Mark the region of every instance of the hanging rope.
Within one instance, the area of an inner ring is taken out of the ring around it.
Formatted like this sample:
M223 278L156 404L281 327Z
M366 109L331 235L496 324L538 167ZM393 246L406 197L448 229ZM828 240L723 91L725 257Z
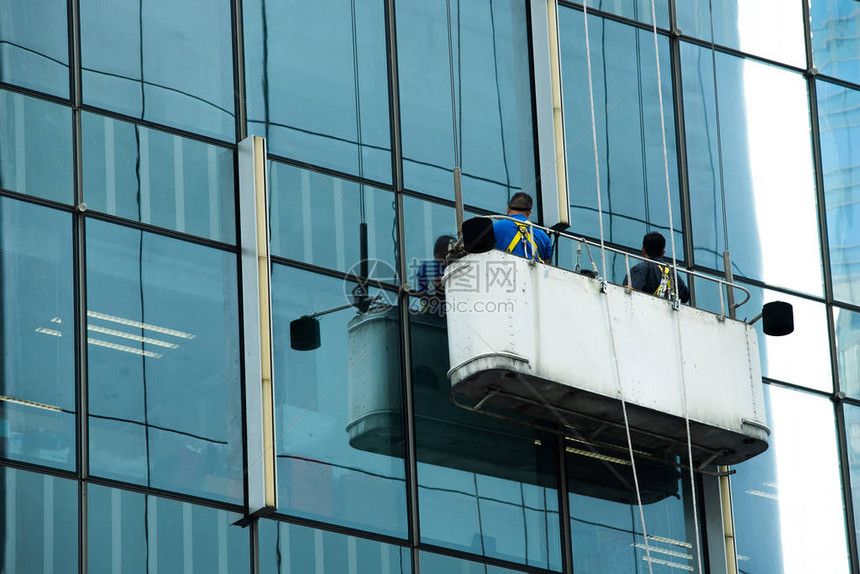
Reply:
M669 230L671 240L672 260L675 291L673 304L677 310L680 305L678 275L674 231L673 214L671 197L666 138L665 119L663 108L662 81L655 6L655 0L651 0L651 13L657 80L658 99L660 114L662 145L664 164ZM673 314L680 360L680 371L685 425L687 444L688 464L690 471L690 481L695 533L696 553L699 573L703 572L702 565L697 498L692 453L692 446L690 424L688 412L687 390L683 359L683 340L680 323L678 316Z
M634 479L634 484L649 572L653 574L651 557L644 512L639 485L631 434L623 392L611 311L608 297L604 297L613 351L618 396L622 409L631 467ZM594 105L592 68L588 24L588 13L587 0L583 0L583 12L587 65L590 108L598 209L602 271L603 273L602 282L605 290L607 278L601 188L600 183L599 158L596 129L596 117Z

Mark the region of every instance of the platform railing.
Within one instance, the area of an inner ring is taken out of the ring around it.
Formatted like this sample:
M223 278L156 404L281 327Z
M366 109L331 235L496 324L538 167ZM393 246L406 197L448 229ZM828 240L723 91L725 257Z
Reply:
M733 311L737 309L750 300L751 294L748 289L733 282L695 271L674 266L670 262L663 260L656 260L606 245L601 246L599 242L558 230L548 228L535 224L529 220L525 221L504 215L486 215L481 217L496 220L510 220L520 225L527 225L530 233L534 238L534 229L539 229L545 232L549 237L563 238L578 242L576 272L579 272L581 268L579 260L582 252L582 245L586 245L586 252L596 277L601 282L607 282L606 278L601 276L589 246L624 256L625 260L626 277L630 279L630 258L640 261L666 265L680 273L712 282L718 285L720 304L720 320L724 320L727 315L731 316ZM728 310L723 288L742 291L746 296L742 301L728 305ZM674 303L678 309L677 292L676 287ZM539 263L534 257L530 259L535 264ZM628 281L627 290L633 290ZM557 246L557 240L553 244ZM546 262L542 264L553 264Z

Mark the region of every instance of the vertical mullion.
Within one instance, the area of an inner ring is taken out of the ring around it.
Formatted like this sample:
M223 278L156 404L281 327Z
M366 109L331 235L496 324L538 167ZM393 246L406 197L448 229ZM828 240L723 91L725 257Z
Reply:
M245 104L246 99L245 88L244 36L243 21L243 0L233 0L232 20L233 34L233 42L234 98L236 129L236 142L241 141L247 137L247 124L246 120L247 112Z
M68 0L69 75L72 110L74 204L78 207L72 215L73 285L75 340L74 346L76 397L76 463L78 475L78 572L85 574L87 570L88 525L87 516L88 437L88 404L86 342L86 298L84 194L82 176L82 157L81 116L82 90L80 24L80 0Z
M411 565L413 574L420 574L418 548L420 544L420 524L418 510L418 489L414 405L411 371L411 341L408 318L410 303L408 291L401 289L399 296L401 356L401 387L402 421L404 433L404 459L407 493L407 515ZM392 183L395 194L395 215L397 232L396 249L396 263L400 285L405 285L407 268L404 254L405 230L403 219L403 179L401 131L399 108L399 73L397 53L395 0L386 0L385 5L386 33L386 46L388 77Z

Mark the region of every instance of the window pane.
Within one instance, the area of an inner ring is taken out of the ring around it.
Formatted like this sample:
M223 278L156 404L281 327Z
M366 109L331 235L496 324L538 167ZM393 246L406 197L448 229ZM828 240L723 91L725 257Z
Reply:
M687 462L687 448L674 445L657 446L653 438L637 433L634 422L631 440L635 454L636 472L634 477L628 442L608 442L597 433L585 436L574 431L565 443L574 570L579 573L628 572L652 571L657 572L698 571L697 547L694 520L704 521L699 505L697 517L694 513L688 471L676 466ZM624 421L625 417L620 402L605 413L607 420ZM641 499L647 541L643 533L643 519L638 505Z
M76 464L75 423L76 400L74 346L72 239L71 218L69 214L0 197L0 329L0 402L0 454L8 458L73 470Z
M68 98L69 90L67 1L63 0L30 0L24 1L0 0L0 67L0 81L18 85Z
M663 150L661 121L653 38L651 33L597 17L589 17L589 25L600 180L605 240L638 248L645 233L656 230L667 238L667 252L671 253L666 173ZM562 45L565 109L572 222L576 233L600 237L594 153L583 14L577 10L563 9L559 13ZM670 186L677 258L683 258L672 91L668 39L659 36L660 60Z
M411 0L397 4L397 41L400 91L404 181L407 188L453 200L453 146L452 107L456 110L459 147L461 151L463 197L465 203L492 210L502 210L513 193L523 190L535 195L535 168L526 1L514 0L487 2L451 2L453 54L449 56L446 5L442 0L424 1ZM456 103L452 104L450 81L450 64L454 70Z
M73 202L72 132L71 113L69 108L12 92L0 90L0 140L3 144L0 148L0 188L66 203Z
M82 116L84 198L89 209L208 238L231 243L235 241L234 189L234 155L232 150L207 144L86 112Z
M401 402L399 311L387 305L397 300L393 295L384 293L364 314L349 308L318 317L320 348L308 351L291 349L290 323L299 318L353 302L355 284L275 264L272 279L277 451L280 512L402 537L407 533L405 470L403 458L401 418L369 406L378 403L400 406Z
M122 2L111 0L80 0L83 102L146 120L230 141L235 141L232 43L230 2L223 0L129 0Z
M410 548L397 546L297 525L262 519L259 523L260 569L261 574L309 573L316 572L354 574L373 574L388 573L409 574L411 570Z
M147 574L157 572L196 574L249 572L250 565L249 530L233 524L242 517L236 513L148 495L91 484L87 487L88 524L88 573L112 573Z
M855 518L855 532L853 533L855 540L860 536L860 526L857 525L857 517L860 516L860 407L844 403L844 412L846 424L846 438L848 455L848 459L853 505L853 511Z
M276 162L269 162L270 211L272 251L274 255L360 275L359 261L363 258L370 259L369 274L373 278L396 284L396 226L393 193L387 191ZM362 258L361 248L361 221L367 222L367 254Z
M87 223L87 295L90 456L92 474L195 495L233 501L242 500L243 451L240 389L236 255L209 248L89 219Z
M813 172L807 92L804 78L800 74L723 54L716 55L722 160L720 167L716 129L711 51L682 42L681 54L693 232L696 263L718 270L722 269L722 252L731 249L734 274L814 294L822 294L822 277L815 188ZM727 220L729 239L724 238L723 215ZM721 188L725 190L726 214L723 213Z
M266 137L270 153L384 182L391 183L391 161L386 38L384 1L331 0L274 2L262 0L245 0L244 7L245 52L248 126L250 133Z
M651 0L593 0L586 2L589 11L598 10L604 11L641 22L649 24L653 24ZM669 28L669 0L655 0L654 6L658 27L665 28ZM576 4L583 4L579 0ZM582 15L580 12L579 16L581 19Z
M7 573L59 574L74 573L78 571L78 490L75 481L8 468L0 468L0 543L0 571Z
M404 196L403 201L405 244L405 251L407 274L406 279L413 288L420 289L418 281L419 273L422 264L434 260L434 248L438 240L443 243L446 237L456 238L456 215L453 207ZM467 219L477 214L467 211L464 215Z
M833 307L840 386L842 391L851 396L856 398L860 397L860 313Z
M860 118L860 92L820 81L816 83L821 137L821 150L830 258L834 298L860 305L860 204Z
M420 570L424 574L516 574L516 570L469 561L462 559L422 551L419 555Z
M416 299L411 306L410 327L417 445L420 519L422 541L432 544L553 570L561 570L561 559L555 453L558 446L554 438L525 425L465 410L452 404L450 384L446 374L449 368L448 345L445 318L433 313L421 313L422 303ZM398 405L389 410L399 418L401 412Z
M684 34L710 42L712 38L711 19L713 14L713 40L717 44L799 67L806 68L802 0L758 0L754 2L739 0L686 0L676 3L678 26ZM813 38L819 33L813 32Z
M769 449L763 454L736 467L737 473L731 479L738 556L743 570L750 572L798 573L807 572L848 573L849 565L832 402L828 399L765 384L765 395L768 418L767 423L772 429Z
M810 3L810 22L812 38L813 64L822 74L850 81L856 83L860 83L860 65L858 65L858 28L860 28L860 6L854 0L818 0Z
M787 336L765 336L762 330L762 320L757 321L754 325L757 332L763 376L828 392L833 390L832 372L830 360L829 339L825 304L746 284L740 284L751 292L750 300L737 310L738 320L749 321L761 313L764 304L774 301L789 302L793 307L795 331ZM696 306L720 314L719 293L715 282L696 279ZM736 302L741 302L746 295L740 291L735 291ZM724 303L728 299L723 291Z

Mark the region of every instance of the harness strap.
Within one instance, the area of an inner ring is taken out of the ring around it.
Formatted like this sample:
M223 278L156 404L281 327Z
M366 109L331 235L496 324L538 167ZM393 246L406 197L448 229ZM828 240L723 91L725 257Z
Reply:
M528 227L524 225L516 224L518 230L506 249L506 253L512 253L513 251L521 240L527 241L532 247L535 259L539 262L543 263L538 251L538 248L532 234L528 232Z

